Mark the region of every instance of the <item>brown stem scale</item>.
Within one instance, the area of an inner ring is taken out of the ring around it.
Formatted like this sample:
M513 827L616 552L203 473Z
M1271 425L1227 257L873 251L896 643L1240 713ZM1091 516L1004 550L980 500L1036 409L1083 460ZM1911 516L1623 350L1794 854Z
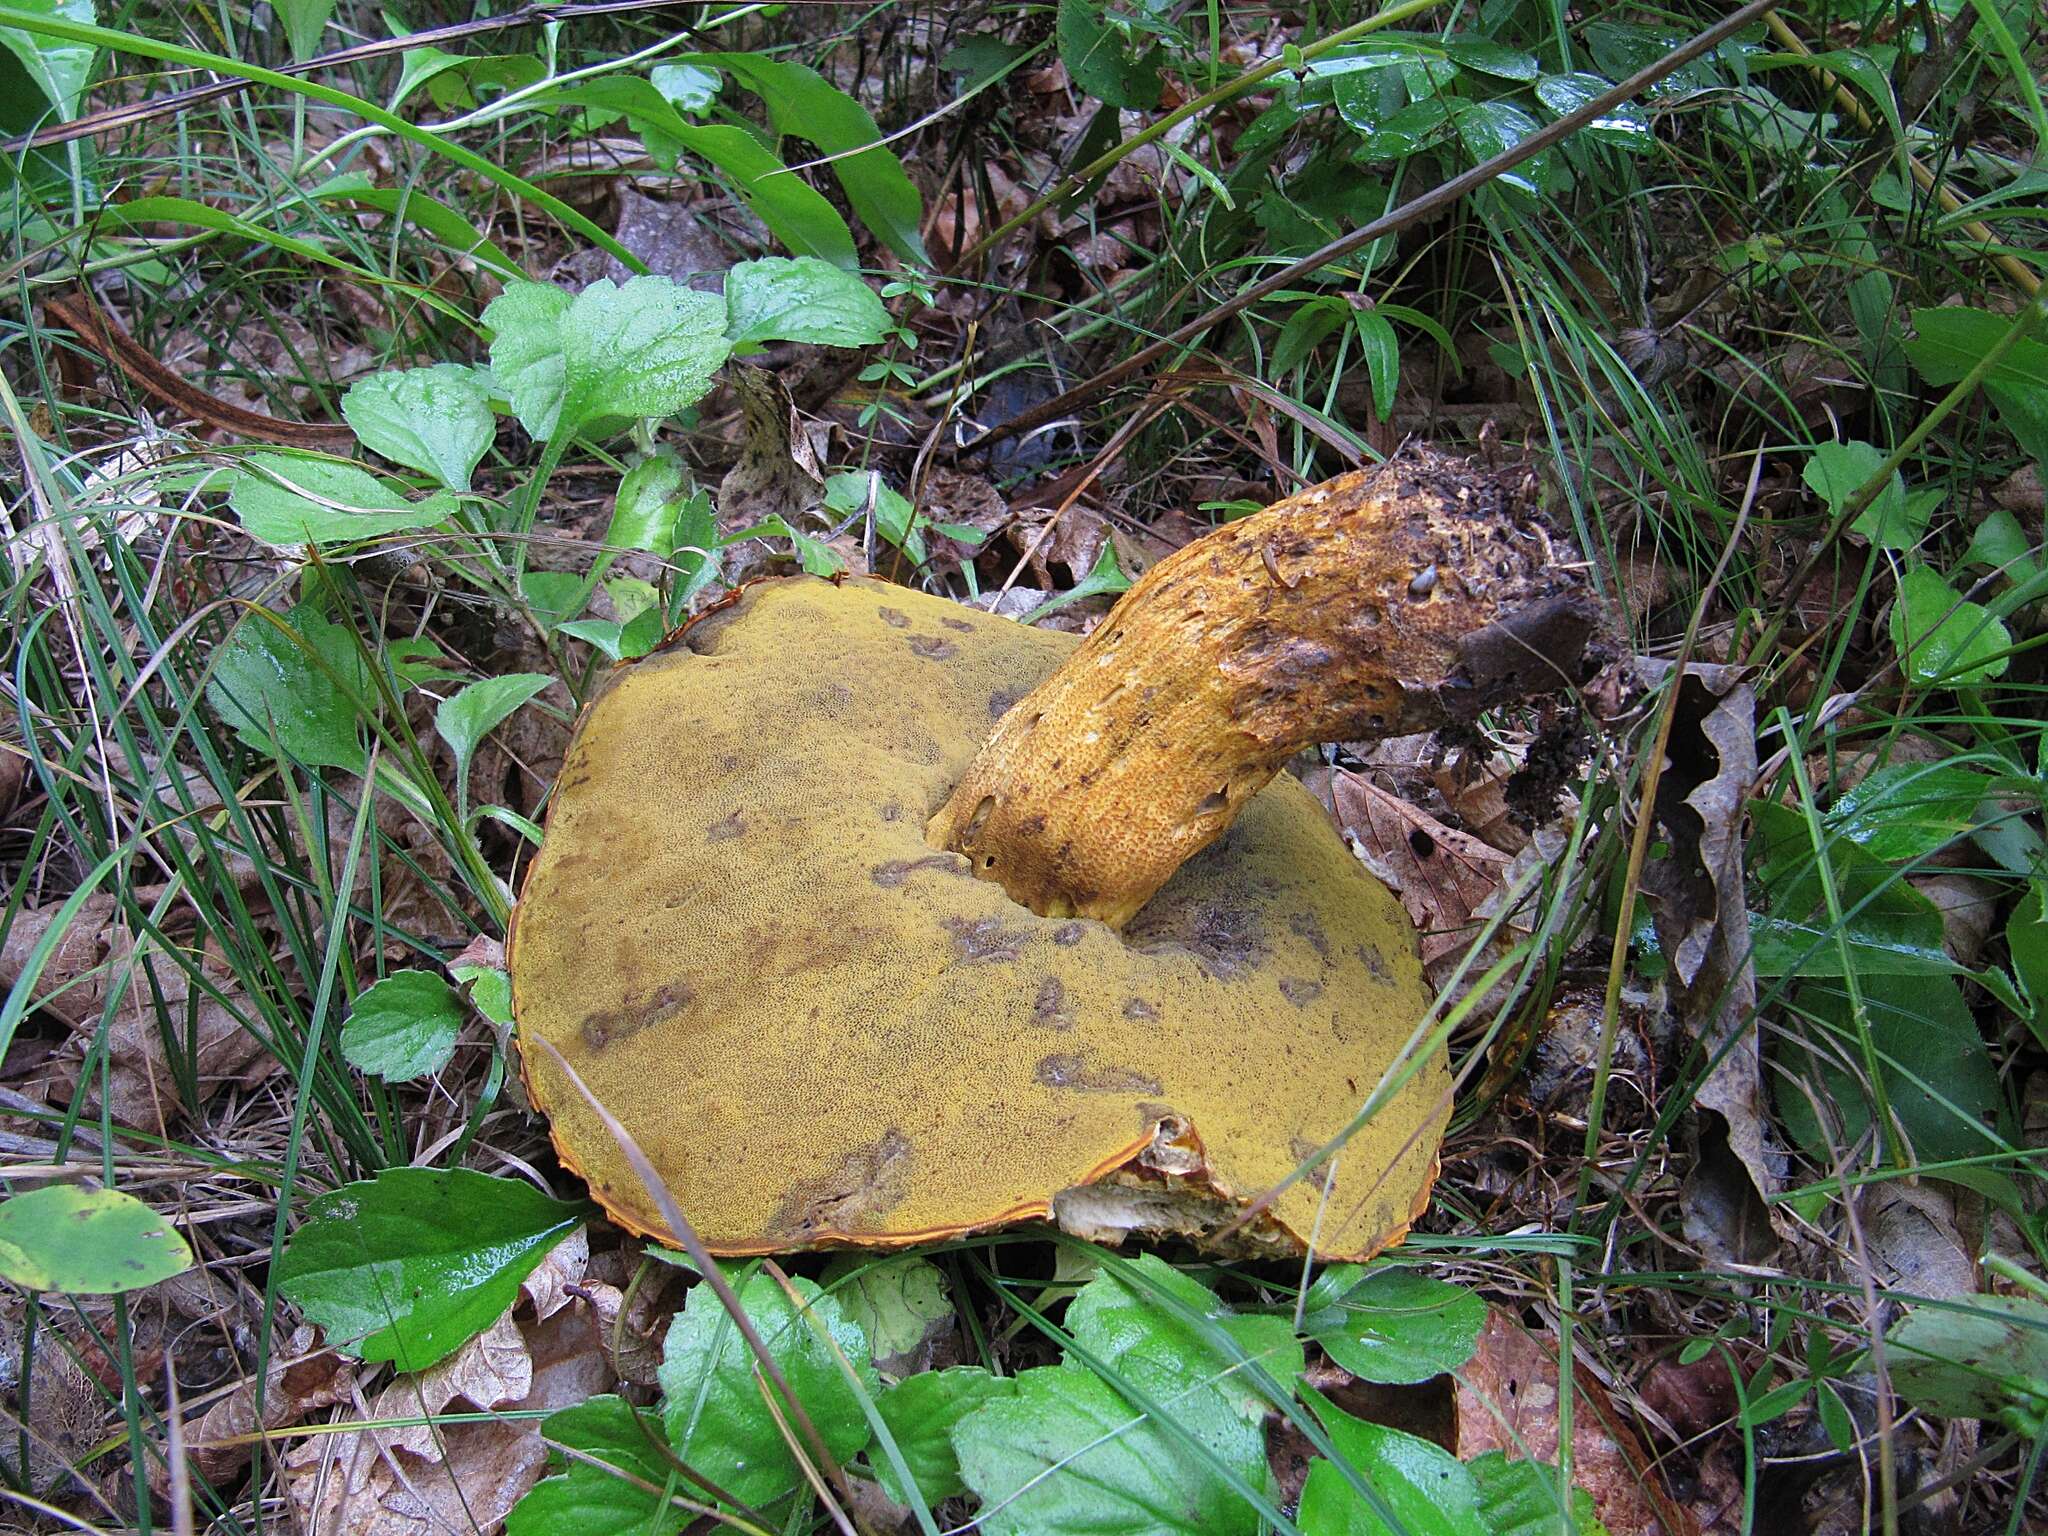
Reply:
M1550 544L1494 478L1462 462L1420 453L1322 483L1191 543L1151 569L1056 673L1007 712L925 832L929 844L970 857L975 871L1042 916L1084 915L1121 927L1185 860L1216 839L1297 749L1320 742L1379 738L1427 729L1514 698L1575 683L1597 613L1577 569L1552 563Z

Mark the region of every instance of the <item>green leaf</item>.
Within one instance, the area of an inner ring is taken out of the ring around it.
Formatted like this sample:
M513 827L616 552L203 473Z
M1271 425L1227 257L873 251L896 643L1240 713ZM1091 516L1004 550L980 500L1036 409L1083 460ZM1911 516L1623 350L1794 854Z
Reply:
M887 146L873 118L859 102L805 66L755 53L709 53L679 56L684 61L725 71L764 99L775 133L807 140L821 152L858 217L904 261L922 266L930 263L921 239L923 199L898 158Z
M1758 976L1841 976L1846 959L1862 975L1950 974L1955 968L1944 950L1942 919L1932 903L1883 862L1844 837L1828 839L1826 851L1844 923L1840 934L1834 930L1807 822L1796 808L1754 800L1748 806L1753 832L1748 855L1761 903L1751 914L1752 960Z
M2048 1041L2048 882L2036 880L2015 907L2008 922L2006 937L2013 970L2032 1009L2031 1025L2038 1039Z
M1994 785L1990 776L1960 765L1900 763L1878 768L1838 798L1827 814L1826 824L1886 863L1904 863L1922 859L1975 830L1983 820L1979 812Z
M1476 163L1504 153L1538 131L1539 125L1529 113L1501 99L1477 101L1452 97L1452 116L1467 156ZM1502 175L1501 181L1535 191L1550 158L1541 152L1522 165Z
M1267 377L1275 382L1306 360L1325 339L1344 326L1351 313L1350 305L1339 297L1326 295L1304 302L1294 309L1276 337L1268 364Z
M272 1271L279 1291L325 1332L329 1345L350 1349L363 1361L393 1361L402 1372L423 1370L490 1325L514 1302L520 1283L588 1213L587 1205L558 1202L525 1182L468 1171L407 1167L386 1169L373 1179L351 1183L315 1200Z
M1921 1162L1989 1155L2006 1146L1992 1123L2000 1102L1998 1074L1967 1002L1952 976L1890 976L1863 988L1864 1019L1890 1108ZM1837 1124L1824 1127L1816 1118L1813 1102L1795 1082L1781 1082L1776 1095L1782 1121L1800 1144L1819 1158L1861 1137L1871 1123L1872 1100L1863 1079L1861 1048L1850 995L1836 983L1815 981L1800 986L1793 1003L1800 1016L1794 1037L1781 1042L1775 1054L1782 1071L1807 1079Z
M486 390L472 368L446 363L422 368L380 372L354 383L342 398L342 413L361 444L390 460L431 475L450 490L470 490L472 473L494 439L495 425Z
M1470 1359L1485 1321L1485 1304L1473 1291L1431 1278L1418 1268L1341 1265L1324 1270L1311 1287L1304 1306L1304 1331L1340 1366L1363 1380L1394 1384L1420 1383L1456 1369Z
M1252 1508L1091 1371L1063 1365L1025 1371L1016 1377L1013 1394L984 1403L963 1418L952 1433L963 1482L983 1501L979 1529L987 1536L1249 1536L1259 1525Z
M2048 1306L2028 1296L1977 1295L1956 1307L1918 1306L1893 1326L1887 1337L1887 1364L1893 1386L1913 1405L1945 1418L1991 1420L2030 1438L2039 1435L2048 1412Z
M73 1184L52 1184L0 1202L0 1276L27 1290L86 1295L114 1295L145 1288L190 1268L193 1256L183 1237L152 1209L130 1195L111 1189L90 1190Z
M1085 599L1100 595L1113 595L1128 591L1133 581L1121 568L1113 541L1105 538L1087 576L1073 588L1036 608L1021 621L1026 624L1033 624L1052 613Z
M844 564L838 555L824 542L793 527L779 514L772 514L747 528L733 531L718 541L722 545L731 545L749 538L766 537L785 538L789 540L804 573L831 578L844 570Z
M1161 90L1160 49L1148 41L1136 58L1132 56L1122 30L1109 23L1098 0L1059 0L1056 29L1060 56L1074 85L1087 95L1117 109L1151 110L1158 102Z
M449 1061L466 1015L459 995L441 977L415 968L392 973L361 992L342 1030L339 1042L344 1058L358 1069L396 1083L434 1074Z
M825 506L843 519L867 511L872 497L875 526L887 542L902 550L921 566L929 554L922 532L928 521L916 514L909 500L882 481L878 471L845 471L826 478L824 492Z
M2048 594L2040 548L2011 511L2000 507L1990 512L1976 530L1962 560L1966 566L1988 568L2003 576L2011 585L2000 606L2004 612Z
M520 574L519 585L521 594L544 628L551 630L582 612L592 590L589 579L573 572L530 570Z
M1319 1458L1311 1463L1296 1517L1304 1536L1491 1536L1479 1515L1476 1487L1464 1464L1433 1443L1391 1428L1359 1420L1339 1410L1312 1387L1302 1393L1329 1436L1334 1450L1374 1492L1392 1521L1387 1520L1334 1463Z
M1891 615L1891 635L1909 678L1920 686L1957 688L1971 686L2003 676L2008 668L2012 637L2004 624L1981 604L1966 600L1932 567L1918 565L1905 571Z
M487 678L470 685L438 705L435 718L437 731L455 755L455 780L459 802L466 808L469 764L477 748L491 731L555 681L544 674L512 674Z
M231 484L229 501L251 537L280 548L350 543L433 526L447 520L458 507L452 496L440 491L418 502L408 502L400 489L351 463L265 451L247 455Z
M832 1260L822 1274L820 1283L868 1338L873 1362L885 1375L900 1376L921 1366L913 1357L931 1334L951 1323L954 1312L943 1273L927 1259L914 1255L884 1258L846 1253Z
M763 1507L793 1492L804 1481L758 1383L756 1363L746 1343L708 1284L695 1286L669 1332L659 1376L669 1440L681 1458L744 1503ZM804 1278L790 1281L803 1306L800 1312L775 1278L758 1271L738 1289L740 1304L836 1461L846 1462L867 1446L872 1430L862 1406L862 1392L871 1398L880 1388L864 1336L835 1300ZM859 1394L840 1365L841 1352L860 1380Z
M1383 422L1390 418L1400 370L1400 346L1391 323L1385 316L1373 310L1355 310L1351 316L1354 329L1360 343L1361 355L1368 368L1375 420Z
M623 287L601 278L573 298L549 284L513 283L485 309L484 322L492 331L492 373L522 424L536 439L575 433L603 420L668 417L703 396L728 353L722 301L662 277L632 277Z
M318 54L322 35L334 9L335 0L273 0L273 8L284 24L293 59L303 61Z
M694 1516L637 1484L642 1483L693 1497L699 1492L681 1478L659 1445L660 1428L649 1410L638 1409L617 1395L599 1395L550 1415L541 1426L542 1435L551 1445L582 1453L574 1458L557 1455L555 1473L536 1484L510 1512L505 1525L506 1536L675 1536Z
M19 28L0 26L0 44L10 50L59 116L66 121L77 117L81 96L91 76L98 51L93 45L33 34ZM93 0L13 0L16 8L31 15L85 24L97 24Z
M1575 72L1543 77L1533 89L1539 101L1558 117L1569 115L1610 90L1615 82L1595 73ZM1634 103L1622 103L1588 125L1580 134L1586 139L1640 151L1652 150L1656 143L1648 116Z
M361 713L355 700L370 693L369 674L349 632L304 608L284 616L282 629L274 615L244 617L217 652L207 694L215 710L246 744L261 752L281 751L287 758L309 767L328 766L363 772L368 764L359 736Z
M957 1424L986 1403L1015 1395L1015 1379L996 1377L981 1367L960 1366L910 1375L881 1394L876 1405L916 1485L915 1496L901 1487L893 1467L878 1445L869 1449L869 1458L886 1492L899 1503L914 1504L921 1499L925 1507L967 1492L952 1438Z
M1831 514L1837 513L1882 466L1886 456L1870 443L1854 441L1845 443L1820 442L1801 473L1805 484L1825 503ZM1879 548L1910 549L1924 535L1933 508L1922 505L1916 522L1902 475L1895 470L1881 492L1850 524L1851 529Z
M726 176L743 202L792 252L817 256L850 270L859 264L853 238L844 218L827 199L791 170L751 128L728 124L695 124L684 118L648 81L617 76L590 81L551 94L548 101L624 113L659 164L672 164L677 153L685 151L710 163Z
M1964 378L2010 329L2014 319L1978 309L1947 307L1914 310L1912 320L1915 336L1904 344L1908 356L1927 383L1950 386ZM1983 388L2024 453L2035 461L2048 462L2048 343L2026 337L2015 344L1986 375Z
M844 347L874 346L885 340L891 320L878 297L861 278L815 256L790 258L769 257L737 264L726 275L724 292L727 307L726 336L735 348L751 347L775 340Z
M1606 1528L1597 1518L1593 1500L1585 1490L1575 1487L1570 1491L1571 1523L1561 1520L1557 1467L1536 1460L1509 1460L1503 1451L1489 1451L1464 1463L1474 1483L1480 1517L1487 1536L1565 1536L1607 1536Z
M505 969L472 963L451 964L450 973L456 981L469 987L470 1003L491 1022L502 1027L513 1023L509 977Z
M1455 35L1445 40L1444 51L1448 58L1463 66L1492 76L1524 82L1536 81L1542 71L1535 56L1476 35Z
M603 542L612 548L642 550L666 558L673 551L673 537L680 501L689 475L679 456L665 445L623 474L615 494L612 514Z
M700 114L712 105L723 86L723 78L717 71L687 63L657 65L648 72L650 81L663 98L681 112L690 115Z
M1812 1391L1813 1383L1810 1378L1796 1377L1749 1399L1739 1417L1739 1423L1747 1429L1772 1422L1803 1402Z
M718 580L722 568L715 512L707 495L700 490L683 503L674 529L671 556L677 570L677 578L670 600L670 614L678 616L685 612L691 599Z

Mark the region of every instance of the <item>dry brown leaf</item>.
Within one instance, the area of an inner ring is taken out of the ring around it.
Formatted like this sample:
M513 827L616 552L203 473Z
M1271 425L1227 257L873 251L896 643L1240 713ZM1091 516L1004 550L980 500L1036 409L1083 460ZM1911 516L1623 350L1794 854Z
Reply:
M1469 947L1478 929L1474 913L1500 891L1511 856L1464 832L1450 828L1356 773L1334 772L1331 787L1338 820L1362 862L1396 892L1421 934L1422 959L1434 982L1447 961L1454 963Z
M1672 996L1687 1030L1720 1058L1697 1090L1695 1105L1718 1122L1702 1125L1694 1168L1682 1192L1686 1235L1717 1263L1758 1264L1769 1260L1784 1232L1779 1212L1767 1203L1781 1183L1783 1155L1770 1143L1754 1017L1756 993L1744 885L1743 807L1757 773L1754 694L1739 669L1692 665L1679 686L1666 764L1657 788L1656 815L1671 851L1645 868L1641 885L1671 970ZM1647 686L1660 686L1670 671L1665 663L1641 660L1637 672Z
M276 1352L266 1377L260 1421L264 1430L275 1430L299 1423L310 1413L347 1400L355 1378L352 1364L332 1351L318 1348L318 1329L302 1324ZM257 1429L255 1380L250 1377L213 1405L184 1434L193 1473L218 1487L248 1465L254 1445L240 1439ZM168 1496L168 1474L160 1464L151 1466L152 1485L160 1499Z
M1475 1354L1456 1377L1456 1453L1466 1460L1496 1449L1511 1457L1556 1462L1558 1450L1558 1374L1555 1339L1539 1339L1500 1309L1490 1309ZM1614 1536L1695 1536L1696 1524L1657 1484L1644 1448L1620 1417L1607 1393L1587 1369L1574 1369L1572 1452L1574 1481L1592 1497L1598 1517Z
M520 1284L520 1293L532 1307L536 1319L547 1319L573 1298L569 1289L583 1279L589 1264L589 1240L587 1227L579 1227L559 1242Z

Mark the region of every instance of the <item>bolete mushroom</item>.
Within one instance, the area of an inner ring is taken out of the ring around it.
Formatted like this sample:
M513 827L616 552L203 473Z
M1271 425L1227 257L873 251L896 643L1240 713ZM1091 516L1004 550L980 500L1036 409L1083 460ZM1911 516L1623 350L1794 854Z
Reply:
M1398 1238L1423 1208L1449 1103L1442 1054L1422 1060L1336 1154L1286 1182L1350 1124L1413 1036L1427 1006L1412 926L1396 899L1354 859L1309 791L1279 769L1303 745L1414 731L1571 678L1593 624L1578 581L1495 482L1458 462L1418 455L1327 482L1202 538L1153 567L1084 642L868 579L763 581L689 630L682 644L616 671L579 724L517 912L510 964L520 1031L550 1042L640 1145L712 1252L739 1255L843 1244L904 1245L1052 1216L1079 1232L1230 1233L1235 1248L1363 1258ZM620 1224L662 1240L672 1236L610 1135L545 1051L526 1049L523 1069L561 1155Z

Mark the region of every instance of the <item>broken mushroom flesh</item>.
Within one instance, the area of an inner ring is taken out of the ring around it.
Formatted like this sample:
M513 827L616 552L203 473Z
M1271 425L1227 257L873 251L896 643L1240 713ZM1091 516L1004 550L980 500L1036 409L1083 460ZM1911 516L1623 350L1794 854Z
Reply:
M1261 787L1248 781L1227 818L1199 802L1194 853L1156 881L1156 859L1132 862L1146 893L1102 921L1070 890L1026 904L1000 883L1029 841L992 838L990 817L1031 792L1030 779L975 772L993 727L1079 656L1092 668L1102 649L869 579L762 582L691 630L685 645L618 670L579 724L517 912L510 963L521 1033L549 1041L638 1143L710 1250L739 1255L843 1244L911 1244L1048 1216L1089 1235L1176 1233L1241 1249L1363 1258L1400 1237L1425 1203L1449 1098L1442 1053L1403 1063L1428 1006L1411 927L1397 900L1354 859L1311 794L1276 768L1289 750L1260 738ZM563 1156L617 1221L643 1235L673 1237L605 1126L543 1050L526 1047L526 1080ZM1154 794L1179 794L1174 752L1125 718L1113 764L1158 752L1163 764L1107 775L1088 811L1112 832L1155 824ZM1497 598L1476 598L1443 567L1450 647L1552 595L1540 575L1487 576ZM1382 718L1413 730L1460 662L1441 645L1402 656ZM1157 686L1177 690L1221 664L1213 648L1149 645ZM1189 551L1156 568L1105 622L1145 638L1144 591ZM1469 508L1505 569L1516 520L1492 504ZM1367 511L1334 545L1414 521L1399 505ZM1384 473L1337 482L1346 505L1401 494ZM1266 582L1268 555L1238 536L1217 593L1235 592L1247 552ZM1298 1173L1349 1128L1376 1087L1405 1076L1332 1156ZM1471 537L1434 507L1440 556ZM1406 594L1416 572L1384 559L1368 569ZM1081 710L1062 725L1084 737L1105 718ZM984 799L996 800L968 840L955 837ZM972 785L967 816L948 820L961 786Z

